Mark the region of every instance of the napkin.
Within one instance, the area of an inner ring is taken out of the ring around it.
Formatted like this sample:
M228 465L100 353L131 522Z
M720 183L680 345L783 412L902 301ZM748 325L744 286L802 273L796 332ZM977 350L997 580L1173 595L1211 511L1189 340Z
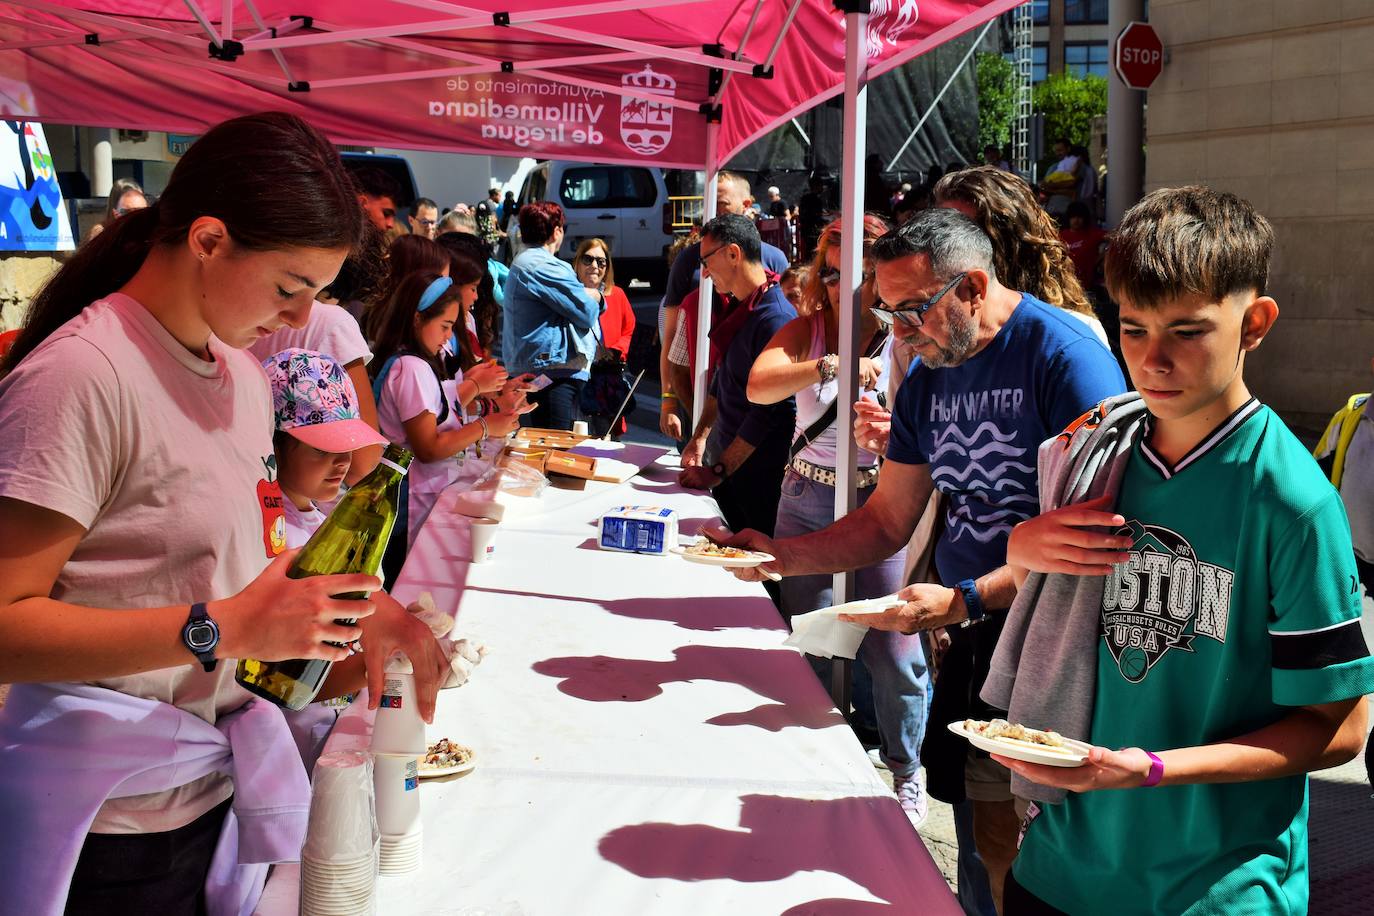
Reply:
M468 680L477 665L489 651L485 646L468 639L450 640L445 639L440 641L449 660L450 672L440 689L459 687Z
M427 625L436 639L442 639L450 633L454 625L454 619L452 615L439 610L435 604L432 594L426 591L420 593L416 600L408 606L407 610Z
M869 628L863 625L839 620L839 614L857 614L876 613L901 602L894 594L889 596L855 601L791 617L792 634L784 641L784 645L791 646L811 655L828 659L838 656L851 659L855 659L859 647Z

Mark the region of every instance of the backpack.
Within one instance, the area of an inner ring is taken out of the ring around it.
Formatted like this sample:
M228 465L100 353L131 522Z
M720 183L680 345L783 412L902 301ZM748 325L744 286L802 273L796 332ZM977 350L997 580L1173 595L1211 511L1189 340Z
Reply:
M1345 458L1350 444L1371 397L1370 393L1352 395L1346 405L1333 416L1326 428L1313 454L1332 483L1339 489L1343 473Z

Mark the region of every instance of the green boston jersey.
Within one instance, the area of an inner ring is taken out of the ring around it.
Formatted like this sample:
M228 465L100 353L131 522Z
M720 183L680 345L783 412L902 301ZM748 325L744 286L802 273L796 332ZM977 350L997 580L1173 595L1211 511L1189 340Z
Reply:
M1105 582L1091 741L1109 748L1136 746L1157 751L1227 740L1274 723L1297 707L1339 701L1374 691L1374 668L1359 628L1360 603L1348 524L1338 495L1302 446L1273 412L1252 400L1172 467L1142 442L1136 445L1123 478L1117 508L1134 540L1128 563L1119 564ZM1068 913L1169 914L1302 913L1307 907L1307 777L1301 775L1257 782L1072 793L1063 804L1049 805L1030 823L1015 867L1016 879L1031 893Z

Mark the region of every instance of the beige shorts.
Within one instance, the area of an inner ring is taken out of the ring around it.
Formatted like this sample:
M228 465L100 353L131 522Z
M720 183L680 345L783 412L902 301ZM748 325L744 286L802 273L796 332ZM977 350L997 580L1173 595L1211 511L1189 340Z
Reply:
M1006 767L986 756L979 756L971 747L966 760L965 776L966 795L969 800L983 802L1008 802L1013 800L1010 778L1011 773Z

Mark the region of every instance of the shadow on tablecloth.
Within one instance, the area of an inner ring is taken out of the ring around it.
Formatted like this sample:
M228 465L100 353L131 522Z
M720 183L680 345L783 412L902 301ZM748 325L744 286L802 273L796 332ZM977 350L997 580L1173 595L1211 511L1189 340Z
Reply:
M779 645L789 632L774 606L763 594L751 599L724 602L694 597L604 599L544 594L478 586L468 586L467 592L511 595L535 599L548 598L560 601L593 605L615 615L633 619L665 621L687 630L717 632L736 628L779 631ZM719 570L707 570L715 574Z
M604 656L550 658L536 663L531 667L536 673L561 680L557 688L566 695L592 702L641 702L661 695L665 684L710 681L738 684L774 702L749 710L722 714L706 720L707 724L726 726L752 726L775 732L788 727L820 729L847 725L798 653L789 649L765 649L692 645L678 648L669 662Z
M768 795L743 795L738 830L699 824L644 823L614 829L598 842L603 858L640 877L692 881L725 879L742 882L776 882L803 871L836 873L867 889L880 902L838 898L808 901L784 911L792 916L853 916L872 913L958 914L958 905L893 797L847 797L835 799L810 799Z

